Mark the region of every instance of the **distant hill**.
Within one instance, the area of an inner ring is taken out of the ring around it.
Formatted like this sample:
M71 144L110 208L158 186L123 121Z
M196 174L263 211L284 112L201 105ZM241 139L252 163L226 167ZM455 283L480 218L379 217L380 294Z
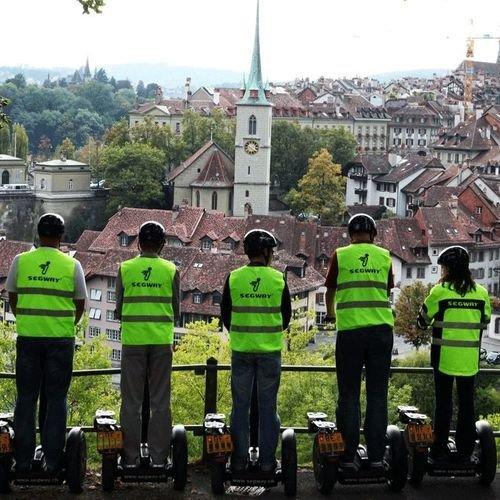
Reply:
M382 82L388 82L392 80L396 80L407 77L431 78L435 75L440 76L445 76L452 71L448 69L438 68L440 69L418 69L402 71L387 72L383 73L369 75L372 77Z
M186 77L191 77L193 90L202 85L209 86L223 86L221 85L240 86L243 75L234 71L214 68L202 68L186 66L173 66L163 63L130 63L128 64L103 65L109 77L113 76L117 79L129 79L135 86L140 79L146 84L154 82L160 84L164 89L164 93L182 93ZM64 77L73 74L76 68L66 68L62 67L52 68L36 68L25 66L0 67L0 82L4 81L18 73L23 73L27 81L43 83L49 73L52 78Z

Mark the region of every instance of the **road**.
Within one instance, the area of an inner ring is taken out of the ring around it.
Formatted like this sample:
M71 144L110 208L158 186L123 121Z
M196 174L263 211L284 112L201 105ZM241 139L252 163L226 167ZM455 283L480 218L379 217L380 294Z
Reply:
M337 485L329 498L337 500L451 500L494 500L500 498L500 478L489 487L480 486L474 479L449 479L425 478L424 483L419 489L415 489L408 485L401 493L393 493L387 490L384 485L362 486L347 486ZM208 473L203 470L191 470L189 484L183 493L173 491L171 483L167 485L152 485L148 484L136 485L128 484L118 485L115 491L111 494L105 494L100 491L99 478L94 475L89 477L85 492L77 497L66 492L65 488L38 488L26 489L16 488L15 493L7 497L23 500L31 500L40 498L75 499L83 500L98 499L116 499L129 498L133 500L147 500L171 498L176 499L192 499L196 500L218 498L210 493L210 481ZM323 499L326 497L316 492L312 472L308 470L302 470L299 474L299 489L296 499ZM260 496L266 499L285 499L281 485L273 490L265 491L252 490L243 495L235 491L229 492L226 496L233 498L242 498Z

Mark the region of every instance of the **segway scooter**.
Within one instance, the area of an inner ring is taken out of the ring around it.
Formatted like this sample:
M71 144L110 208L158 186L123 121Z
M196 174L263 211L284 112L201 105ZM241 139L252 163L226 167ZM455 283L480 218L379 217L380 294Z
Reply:
M66 438L63 466L57 473L52 473L45 470L44 465L44 454L41 446L37 446L31 465L31 470L24 472L16 472L14 466L14 457L15 437L13 427L13 414L0 414L0 493L7 493L11 491L11 483L16 485L31 486L39 485L46 486L60 485L66 483L71 493L82 493L86 471L87 455L86 438L81 428L75 427L70 430Z
M404 441L397 426L388 425L386 435L386 449L381 468L371 468L366 447L362 445L358 446L356 465L352 467L343 467L340 458L345 449L345 444L342 436L335 423L327 420L327 414L320 412L307 412L308 428L311 433L315 433L313 447L313 461L314 473L317 489L324 494L329 494L337 482L344 485L361 484L387 484L391 490L396 492L402 490L405 485L407 477L407 454Z
M259 456L258 441L258 408L256 386L254 385L252 398L250 418L250 438L249 459L247 468L241 472L233 472L230 467L230 457L233 447L230 433L225 421L225 414L206 414L204 425L204 433L205 445L210 467L211 483L212 492L217 495L225 494L225 483L232 486L247 487L261 487L268 488L277 486L279 483L283 483L285 496L295 496L297 489L297 459L296 438L293 429L288 428L283 431L281 437L281 464L274 470L268 473L261 470L258 461Z
M496 445L491 426L487 421L483 420L476 422L476 438L475 447L470 460L464 461L459 459L455 441L450 437L448 441L448 455L446 460L433 461L429 459L429 448L433 441L433 432L428 415L419 413L418 407L413 406L398 406L399 420L406 425L404 434L408 452L409 472L408 477L410 484L416 486L420 485L426 473L431 476L450 477L477 477L481 484L489 485L493 482L496 473L497 459Z
M97 448L102 457L102 489L106 492L113 491L116 479L120 478L122 482L140 483L145 482L152 482L159 483L166 482L172 477L174 490L180 491L184 489L187 482L188 449L186 432L183 425L175 425L172 430L171 441L170 460L162 467L156 467L152 465L147 440L150 410L149 403L149 391L146 383L142 413L142 424L140 452L140 464L136 467L123 467L120 462L120 457L123 446L123 436L121 428L116 419L113 411L99 410L95 414L94 427L97 433Z

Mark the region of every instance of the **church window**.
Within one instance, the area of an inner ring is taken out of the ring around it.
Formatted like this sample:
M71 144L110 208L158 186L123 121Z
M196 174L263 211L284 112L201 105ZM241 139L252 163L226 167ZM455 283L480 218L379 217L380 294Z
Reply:
M197 190L195 195L196 199L196 207L200 207L200 192L198 191Z
M2 185L7 184L9 184L10 176L9 171L5 170L4 170L2 174Z
M249 135L256 135L257 131L257 123L255 115L251 115L249 119Z
M245 197L249 197L249 192L247 189L245 192Z
M252 174L251 173L251 168L252 167L248 166L248 175Z
M217 193L215 190L212 194L212 210L217 210Z
M73 179L70 179L68 182L68 190L73 190Z
M40 182L40 189L46 189L46 181L43 177Z

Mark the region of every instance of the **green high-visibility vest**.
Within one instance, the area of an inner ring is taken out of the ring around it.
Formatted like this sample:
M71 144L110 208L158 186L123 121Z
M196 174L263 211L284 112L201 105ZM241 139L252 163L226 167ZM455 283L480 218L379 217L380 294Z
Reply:
M433 287L424 303L421 314L428 323L432 323L433 328L431 352L431 365L447 375L460 376L471 376L477 374L479 367L479 358L482 329L487 327L491 314L490 298L486 289L477 283L475 289L462 296L457 293L449 283L440 283Z
M122 345L145 345L172 344L174 335L174 316L172 303L173 293L173 284L176 271L175 265L171 262L161 258L139 256L122 263L120 271L124 290L121 323Z
M75 314L76 308L74 303L76 260L58 250L41 247L35 250L20 254L18 262L17 277L17 287L18 299L16 313L16 328L18 335L29 337L75 337Z
M284 275L280 272L271 267L247 265L235 270L230 273L229 286L232 304L230 334L230 346L233 351L244 352L272 352L281 351L283 344L283 320L281 312L282 295L285 285Z
M387 295L387 287L391 262L390 252L371 243L357 243L337 249L338 271L337 286L335 296L335 305L337 329L341 331L373 326L386 325L393 327L394 319Z

